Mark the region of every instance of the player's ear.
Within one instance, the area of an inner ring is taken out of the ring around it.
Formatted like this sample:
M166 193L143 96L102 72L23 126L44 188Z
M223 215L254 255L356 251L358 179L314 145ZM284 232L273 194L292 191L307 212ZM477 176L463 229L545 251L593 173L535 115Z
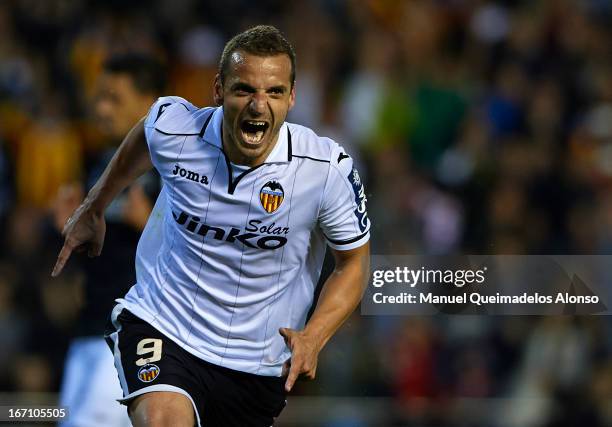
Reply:
M216 105L221 106L223 103L223 86L221 80L220 74L216 74L214 82L213 93L213 98Z
M295 81L290 91L289 100L289 109L290 111L293 107L295 103Z

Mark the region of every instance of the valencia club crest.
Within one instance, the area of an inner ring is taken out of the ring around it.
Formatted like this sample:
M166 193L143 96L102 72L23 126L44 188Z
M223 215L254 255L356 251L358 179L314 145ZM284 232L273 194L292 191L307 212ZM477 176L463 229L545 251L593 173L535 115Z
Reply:
M284 191L282 187L279 182L275 181L269 181L260 189L260 199L262 206L268 213L272 213L276 211L280 206L284 198Z
M147 364L142 366L138 372L138 376L141 381L147 383L151 382L157 378L161 369L157 365L153 364Z

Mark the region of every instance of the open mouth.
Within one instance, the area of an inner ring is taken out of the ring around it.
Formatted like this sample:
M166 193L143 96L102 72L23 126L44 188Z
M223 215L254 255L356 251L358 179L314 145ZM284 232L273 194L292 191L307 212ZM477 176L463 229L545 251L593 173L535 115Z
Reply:
M252 144L257 144L261 142L265 133L269 126L267 122L263 121L251 120L243 120L240 127L242 134L243 138L247 143Z

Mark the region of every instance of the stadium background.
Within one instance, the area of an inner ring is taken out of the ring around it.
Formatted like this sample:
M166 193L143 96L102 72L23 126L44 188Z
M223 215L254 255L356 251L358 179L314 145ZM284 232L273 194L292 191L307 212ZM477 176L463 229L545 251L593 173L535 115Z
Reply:
M106 144L95 131L88 109L101 63L111 53L130 51L152 52L168 65L170 83L166 93L180 95L201 106L211 104L211 82L223 43L234 33L258 23L274 23L286 34L298 53L297 104L289 119L339 140L358 161L367 190L373 227L372 253L607 254L612 248L612 4L609 0L511 1L460 0L302 1L124 1L11 0L0 2L0 362L0 402L54 402L61 378L63 361L81 296L82 273L75 269L53 281L49 275L59 244L52 231L50 211L59 186L82 179ZM612 426L612 324L609 317L365 317L356 312L321 354L317 381L299 384L278 426Z

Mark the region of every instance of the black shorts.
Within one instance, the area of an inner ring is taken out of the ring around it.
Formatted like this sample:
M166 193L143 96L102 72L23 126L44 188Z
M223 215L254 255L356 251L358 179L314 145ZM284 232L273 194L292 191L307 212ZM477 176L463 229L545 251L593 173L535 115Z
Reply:
M182 394L190 399L194 407L197 425L204 427L230 426L243 427L271 427L286 404L286 394L284 388L285 378L254 375L221 367L202 360L186 351L147 323L120 306L116 306L105 332L105 338L115 357L115 363L124 395L121 403L128 405L134 398L147 392L160 391L170 391Z

